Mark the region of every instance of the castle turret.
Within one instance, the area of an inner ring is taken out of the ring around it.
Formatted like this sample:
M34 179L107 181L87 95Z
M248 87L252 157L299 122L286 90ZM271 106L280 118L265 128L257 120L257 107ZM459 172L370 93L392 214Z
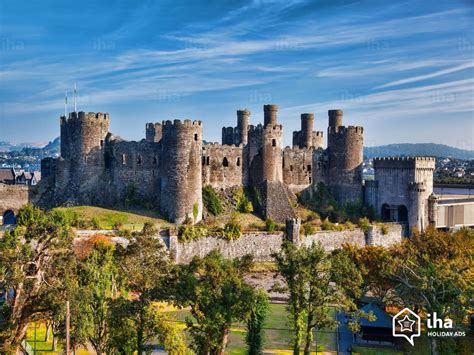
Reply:
M262 151L262 181L276 181L283 182L283 154L282 150L283 138L283 129L281 125L275 125L269 125L264 128L264 135Z
M278 106L274 104L267 104L269 105L264 105L264 126L270 125L273 126L277 125L277 116Z
M293 146L301 148L319 148L323 146L323 132L317 131L313 131L314 121L314 113L302 113L301 116L301 131L293 131Z
M201 121L179 120L174 120L174 122L169 121L163 122L162 139L162 155L167 158L163 160L163 164L162 168L165 173L162 177L161 182L161 211L173 222L178 224L184 222L187 218L195 223L201 220L202 216L202 169L201 165L202 145L202 128Z
M73 161L77 164L87 163L87 156L91 153L102 149L109 130L109 114L100 112L98 113L90 112L88 113L82 112L71 112L67 118L64 116L60 118L61 126L61 156L63 159Z
M362 175L363 153L363 127L342 126L342 110L329 110L328 145L328 183L331 190L339 202L353 201L362 200Z
M247 145L248 141L248 133L249 125L250 111L246 109L242 110L238 110L237 113L237 129L239 133L240 139L237 143L238 144L243 144L244 146Z

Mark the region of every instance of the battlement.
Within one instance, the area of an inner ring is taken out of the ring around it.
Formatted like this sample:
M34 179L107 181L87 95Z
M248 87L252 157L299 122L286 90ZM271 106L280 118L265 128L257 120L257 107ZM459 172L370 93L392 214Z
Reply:
M241 110L237 110L237 115L240 116L248 116L252 113L247 109L239 109Z
M328 133L334 135L345 135L349 133L354 133L359 135L363 135L365 129L361 126L339 126L335 127L333 126L329 126L328 129Z
M324 132L322 131L313 131L313 134L317 136L318 137L322 137L324 136Z
M216 142L212 142L214 143L208 143L203 145L202 148L204 152L208 152L219 151L224 153L242 150L243 149L243 145L242 144L238 145L234 145L220 144Z
M374 168L391 169L396 169L394 168L403 169L435 169L435 157L381 157L379 158L373 158L373 164Z
M91 122L108 121L110 117L109 118L109 113L97 112L98 113L92 112L88 112L88 113L81 111L77 112L70 112L67 118L65 116L61 116L61 124L63 124L74 121L84 121Z
M274 104L267 104L265 105L264 106L264 112L273 111L278 111L278 105Z
M172 121L171 120L167 120L162 122L162 126L167 128L174 127L201 127L203 123L199 120L195 120L193 121L188 119L182 120L176 119Z
M157 127L162 126L162 123L158 123L160 122L156 123L146 123L146 128L153 129Z
M263 132L263 126L260 124L255 125L257 126L253 125L250 125L249 128L249 133L256 133Z
M304 120L314 120L314 113L302 113L301 115L301 119Z
M407 185L409 186L409 191L418 192L422 192L426 191L426 187L424 183L425 182L411 182Z

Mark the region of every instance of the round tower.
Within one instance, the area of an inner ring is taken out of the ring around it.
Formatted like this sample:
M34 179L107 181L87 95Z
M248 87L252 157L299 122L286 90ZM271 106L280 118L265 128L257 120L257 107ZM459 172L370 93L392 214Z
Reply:
M183 120L185 121L175 120L173 122L169 121L163 122L162 129L162 141L161 139L163 160L161 184L161 197L160 202L161 210L168 218L171 221L178 224L182 223L187 219L195 223L201 220L203 207L202 204L202 168L201 164L202 146L202 128L201 121Z
M90 112L88 113L82 112L71 112L68 118L61 117L61 157L67 160L71 160L80 164L86 162L87 156L95 151L103 149L104 143L109 130L109 114L100 112L98 113Z
M330 188L337 199L342 203L349 201L356 201L362 199L362 175L363 153L363 127L357 127L351 126L347 127L341 126L336 127L329 127L328 132L328 183Z
M277 118L278 106L274 104L270 104L268 105L264 105L264 126L270 125L273 126L277 125Z
M262 150L262 181L283 181L283 154L282 150L283 138L283 130L281 125L277 125L269 126L271 125L265 127L264 134L264 140Z
M313 134L314 118L314 114L312 113L305 113L301 114L301 129L302 139L301 143L302 147L310 148L313 144Z
M245 146L248 142L248 134L249 120L251 112L249 110L245 109L243 110L237 110L237 126L240 137L240 143L241 143Z

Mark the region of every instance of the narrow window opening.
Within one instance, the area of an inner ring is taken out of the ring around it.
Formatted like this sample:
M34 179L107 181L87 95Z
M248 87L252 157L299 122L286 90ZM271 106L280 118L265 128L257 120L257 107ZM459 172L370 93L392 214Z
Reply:
M307 171L310 172L311 172L311 165L307 165Z
M100 146L103 147L104 145L104 140L100 140Z
M194 134L194 140L197 141L198 139L198 134Z
M210 165L210 160L209 155L206 159L206 165Z
M229 164L228 160L225 156L223 160L223 165L224 167L228 167L229 165Z
M237 160L237 166L240 166L240 157L238 157Z
M272 146L275 147L276 147L276 139L272 139Z
M138 155L137 158L137 164L140 164L138 165L142 164L142 159L141 155Z
M126 165L126 155L124 154L122 154L122 165Z

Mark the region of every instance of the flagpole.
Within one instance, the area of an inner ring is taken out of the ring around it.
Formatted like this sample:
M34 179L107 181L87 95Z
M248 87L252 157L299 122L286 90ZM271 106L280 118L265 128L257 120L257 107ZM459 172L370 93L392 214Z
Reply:
M67 117L67 91L65 91L65 102L64 117L68 118Z
M75 82L74 85L74 110L77 114L77 87Z

